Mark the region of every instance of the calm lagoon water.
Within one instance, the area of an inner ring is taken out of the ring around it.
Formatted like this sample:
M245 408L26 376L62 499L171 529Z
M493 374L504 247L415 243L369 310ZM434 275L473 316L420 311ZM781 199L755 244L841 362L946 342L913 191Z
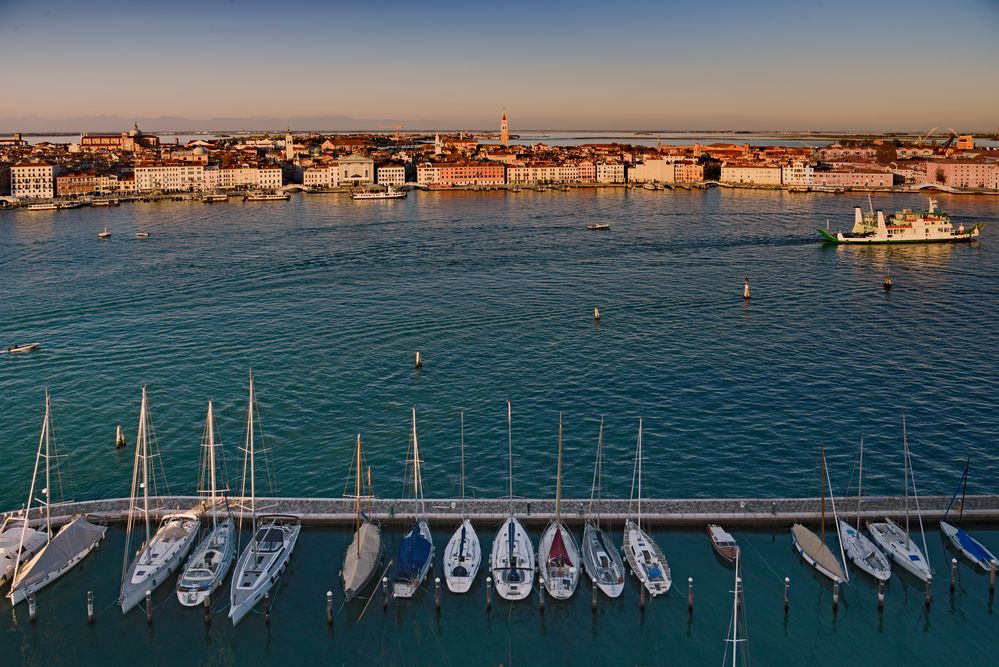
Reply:
M605 415L608 495L628 497L638 417L645 423L646 495L661 497L797 496L818 493L818 448L825 444L835 491L849 488L858 438L866 437L865 486L872 494L901 491L901 413L905 410L919 491L951 493L965 456L972 456L971 493L995 492L997 344L999 200L939 195L958 222L986 221L984 240L971 245L867 249L826 247L817 242L816 226L848 227L861 197L740 191L662 192L603 190L566 193L416 193L404 201L354 202L339 196L294 196L289 203L139 204L110 209L0 213L1 343L41 342L35 354L0 357L0 448L5 462L0 507L17 507L27 495L46 387L51 391L65 498L127 496L131 471L130 453L113 450L116 423L134 440L141 384L148 384L152 417L171 491L192 492L206 402L211 397L237 485L236 445L242 437L248 370L253 369L278 495L340 496L354 439L361 432L379 496L401 494L411 405L417 409L428 497L449 497L457 492L459 410L464 410L470 494L505 495L506 399L512 402L517 495L552 495L558 414L565 414L566 496L588 496L599 418ZM39 621L30 626L23 608L0 621L0 650L30 665L145 659L154 663L261 664L291 658L352 664L718 664L730 613L731 572L715 561L701 532L659 532L680 588L639 614L636 587L590 614L588 590L562 605L496 603L487 617L482 586L467 598L446 595L441 617L434 615L432 591L383 613L379 600L358 620L361 604L340 611L332 633L325 626L324 593L335 587L347 531L305 529L269 626L255 616L233 631L220 614L209 628L160 590L155 624L109 609L89 628L84 615L85 591L94 589L100 609L113 602L120 574L123 531L113 527L105 544L86 563L39 596ZM879 620L871 582L852 582L834 619L829 588L797 561L786 534L739 533L746 549L745 578L751 653L756 664L944 662L959 648L969 661L991 662L996 622L988 608L986 578L962 566L958 594L947 596L948 558L931 526L930 553L938 572L933 608L925 614L921 586L903 577L891 583L884 617ZM925 203L919 195L878 195L873 204L888 210ZM683 581L696 578L696 610L688 619ZM792 577L792 610L784 622L782 577ZM879 281L889 269L897 287L885 295ZM996 550L999 533L983 530L979 538ZM749 276L754 299L742 303L742 279ZM610 232L587 232L594 220L612 224ZM422 371L412 368L416 350L425 357ZM114 233L106 242L95 237L105 225ZM494 526L479 529L488 547Z

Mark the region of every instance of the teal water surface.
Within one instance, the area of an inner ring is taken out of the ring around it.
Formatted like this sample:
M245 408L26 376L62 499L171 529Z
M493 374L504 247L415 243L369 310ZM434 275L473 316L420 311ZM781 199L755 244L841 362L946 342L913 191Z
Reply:
M130 454L113 450L116 423L134 440L141 384L148 384L152 417L171 491L192 493L205 406L211 397L237 485L236 445L242 438L248 370L253 370L278 495L340 496L354 439L361 432L379 496L401 495L411 406L417 410L428 497L456 494L459 410L464 409L469 491L480 497L505 495L506 399L512 402L518 496L552 495L558 414L565 413L566 495L588 495L599 416L605 414L608 494L628 497L638 417L645 422L646 495L660 497L798 496L818 493L818 447L826 445L835 490L849 487L858 440L866 436L865 487L875 494L901 491L901 413L905 410L920 493L951 493L965 456L973 457L971 492L993 492L999 461L994 455L998 285L993 232L999 228L999 200L939 196L958 222L986 221L984 240L970 245L893 248L837 248L817 244L816 226L849 227L853 197L741 191L673 192L613 191L561 193L417 193L402 201L360 203L329 196L294 196L290 202L212 206L192 203L134 204L116 209L0 213L1 343L41 342L35 354L0 357L0 446L7 471L0 485L0 508L17 507L26 497L47 387L51 391L65 497L75 499L128 495ZM661 533L681 589L649 604L642 623L635 587L591 616L587 590L566 605L496 605L487 617L482 586L467 599L448 595L438 621L430 593L407 605L342 610L331 634L324 623L324 592L335 586L346 533L306 529L268 631L258 617L232 631L221 616L205 631L200 614L184 614L163 590L152 631L139 613L123 619L112 608L90 629L82 616L86 589L110 604L120 575L123 532L111 529L107 543L82 566L39 596L39 622L29 626L21 609L3 624L2 644L31 664L120 659L117 644L165 663L206 661L215 664L277 661L285 652L342 664L533 664L708 664L720 662L729 611L730 572L715 562L701 532ZM852 583L834 620L829 589L797 562L785 534L747 534L746 591L752 654L759 664L911 661L930 665L950 655L945 642L959 638L970 659L992 660L984 636L995 631L983 577L965 569L953 604L946 597L947 558L935 532L929 540L939 579L935 606L925 615L921 587L903 578L891 584L884 618L879 621L870 582ZM920 196L878 195L874 204L887 210L924 203ZM695 617L686 617L685 577L698 582ZM792 576L795 601L784 625L782 577ZM879 281L889 269L897 286L885 295ZM754 299L742 302L742 279L749 276ZM613 225L608 233L587 232L594 220ZM425 357L422 371L412 367L416 350ZM997 534L984 532L982 540L997 549ZM105 225L114 233L106 242L95 237ZM494 526L479 530L488 544Z

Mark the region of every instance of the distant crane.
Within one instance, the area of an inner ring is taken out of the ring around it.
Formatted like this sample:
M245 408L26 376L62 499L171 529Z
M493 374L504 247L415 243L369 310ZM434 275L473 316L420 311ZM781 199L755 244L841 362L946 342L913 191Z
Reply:
M397 149L400 143L401 137L400 133L404 126L400 125L383 125L378 127L381 129L395 129L394 138Z
M918 146L922 145L923 142L933 135L933 133L937 130L939 126L933 128L923 136L917 138L915 145Z

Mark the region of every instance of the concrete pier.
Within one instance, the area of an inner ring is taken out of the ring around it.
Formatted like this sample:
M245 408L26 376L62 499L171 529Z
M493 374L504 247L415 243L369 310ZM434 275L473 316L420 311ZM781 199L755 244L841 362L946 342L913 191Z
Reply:
M752 527L786 527L796 522L816 524L820 517L820 498L733 498L729 499L642 499L643 523L664 527L699 527L711 523ZM354 523L353 499L335 498L257 498L258 513L276 513L297 515L306 525L335 525ZM125 498L75 502L52 506L53 522L60 525L77 515L86 515L93 520L111 523L124 522L127 518L129 500ZM411 523L417 507L413 501L400 499L376 499L366 511L371 518L387 525ZM965 498L963 521L970 523L999 522L999 495L976 495ZM514 500L514 511L524 524L545 525L554 513L554 499L519 498ZM469 518L476 522L500 524L509 513L509 502L504 499L479 499L467 499ZM862 507L862 516L869 519L904 516L904 501L903 497L866 497ZM459 499L430 499L426 501L430 524L451 525L463 518ZM201 508L199 498L191 496L165 496L151 499L155 516ZM612 523L621 523L630 516L628 499L604 499L602 505L601 518ZM940 520L950 500L949 496L920 497L920 507L925 522ZM580 524L585 520L589 499L562 499L562 519L570 524ZM238 498L229 498L229 506L238 517L240 505L249 505ZM40 508L33 508L30 517L33 523L42 519ZM832 514L827 504L826 521L832 523ZM854 513L841 514L853 520Z

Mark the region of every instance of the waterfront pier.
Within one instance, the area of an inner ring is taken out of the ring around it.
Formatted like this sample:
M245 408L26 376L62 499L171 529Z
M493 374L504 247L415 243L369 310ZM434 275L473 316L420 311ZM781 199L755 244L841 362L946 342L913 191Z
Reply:
M821 498L732 498L728 499L642 499L642 521L658 527L701 527L711 522L761 529L785 527L797 522L814 524L820 522ZM307 525L351 525L356 519L353 498L305 498L257 498L258 514L293 514ZM127 520L129 498L72 502L53 506L53 523L60 524L77 515L86 515L96 521L118 524ZM386 525L409 525L416 511L415 502L402 499L376 499L364 510L369 517ZM510 513L509 499L472 498L466 501L468 518L477 523L501 523ZM968 495L964 501L963 521L967 523L999 522L999 495ZM544 526L555 513L554 498L518 498L513 501L514 512L524 523ZM428 519L432 525L449 526L463 519L462 500L449 498L426 500ZM872 496L864 498L861 515L865 519L905 516L904 497ZM159 516L200 506L201 499L193 496L162 496L156 498L151 514ZM920 512L927 525L942 518L950 501L950 496L920 497ZM628 499L603 499L601 503L601 518L611 523L621 523L630 516ZM589 499L562 499L562 520L570 524L582 524L588 513ZM238 517L242 498L229 498L229 506ZM33 523L43 520L39 508L33 508L30 517ZM857 512L845 511L839 516L852 522ZM834 518L827 503L826 520L830 524ZM910 514L915 515L915 506L910 498ZM0 519L15 512L6 512Z

